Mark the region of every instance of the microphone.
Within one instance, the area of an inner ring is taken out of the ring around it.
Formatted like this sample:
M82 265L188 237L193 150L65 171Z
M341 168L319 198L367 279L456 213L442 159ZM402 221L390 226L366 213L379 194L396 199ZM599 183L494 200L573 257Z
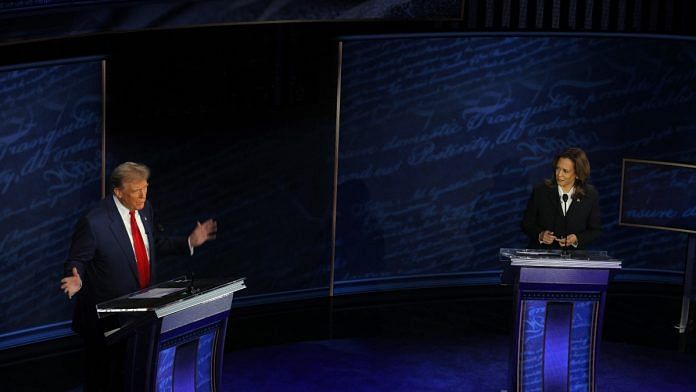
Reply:
M195 287L195 274L193 270L193 269L190 270L191 276L191 277L187 291L190 294L195 294L200 290Z
M564 205L564 227L565 225L564 232L564 236L566 239L566 243L564 247L563 248L564 252L567 251L568 247L567 241L568 235L567 213L568 211L567 207L568 195L564 193L562 196L562 198Z
M186 288L186 292L189 294L196 294L199 290L195 286L195 274L193 268L190 263L187 263L187 269L190 275L190 279ZM165 230L164 226L159 223L154 224L156 230L159 235L165 235Z

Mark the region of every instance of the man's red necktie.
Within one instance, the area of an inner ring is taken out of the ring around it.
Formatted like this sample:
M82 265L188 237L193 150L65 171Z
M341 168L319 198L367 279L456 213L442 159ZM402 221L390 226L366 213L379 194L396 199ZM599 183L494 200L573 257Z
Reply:
M138 275L140 288L142 289L148 286L150 281L150 273L149 262L147 253L144 242L137 224L135 217L135 211L130 211L130 218L131 230L138 270Z

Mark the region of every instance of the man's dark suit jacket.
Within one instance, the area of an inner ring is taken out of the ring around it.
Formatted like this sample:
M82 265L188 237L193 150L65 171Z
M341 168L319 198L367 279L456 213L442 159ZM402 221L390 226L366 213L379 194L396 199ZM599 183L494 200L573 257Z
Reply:
M581 198L575 197L568 208L567 217L563 216L557 184L550 187L543 183L534 188L523 217L522 228L529 238L528 248L532 249L539 248L560 249L558 242L548 245L539 243L539 233L546 230L551 230L557 238L566 234L575 234L578 239L578 249L583 249L593 241L601 232L598 195L594 187L589 184L585 185L585 196ZM567 220L567 232L566 229L566 218Z
M66 274L70 275L72 268L76 266L82 280L82 288L76 295L77 301L72 326L75 331L86 337L92 337L103 332L102 327L96 317L96 304L139 290L136 260L129 237L112 195L108 195L79 221L74 232L66 266ZM190 254L187 238L166 238L155 233L152 207L148 201L139 213L149 242L149 261L151 272L150 276L155 277L158 255L167 254Z

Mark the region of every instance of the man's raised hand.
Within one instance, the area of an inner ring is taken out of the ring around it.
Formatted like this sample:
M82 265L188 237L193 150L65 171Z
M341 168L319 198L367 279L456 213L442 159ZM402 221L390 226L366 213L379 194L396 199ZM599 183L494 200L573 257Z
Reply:
M209 219L202 223L198 221L196 226L190 235L189 238L190 245L193 247L197 247L209 240L213 240L216 238L217 228L217 223L214 219Z

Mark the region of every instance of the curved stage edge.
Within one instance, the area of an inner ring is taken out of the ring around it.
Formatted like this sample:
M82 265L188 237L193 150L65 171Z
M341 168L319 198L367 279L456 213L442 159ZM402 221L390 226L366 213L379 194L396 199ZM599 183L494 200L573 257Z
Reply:
M448 342L491 341L490 350L501 350L502 344L510 339L512 324L512 286L478 285L364 293L237 307L232 309L228 326L226 346L226 361L244 361L239 356L251 350L255 353L266 348L291 344L322 341L329 345L356 340L393 342L398 341L424 342L425 346L438 342L447 346ZM664 350L692 358L696 353L696 340L693 329L687 332L687 342L680 342L674 325L678 323L680 306L680 287L676 285L614 282L609 288L602 341L615 345L630 345L632 350ZM80 364L82 353L80 339L73 335L0 351L0 373L5 387L13 387L22 390L40 390L49 381L55 390L78 390L81 383ZM230 378L226 364L223 385ZM677 353L681 344L687 354ZM620 354L610 352L609 357Z

